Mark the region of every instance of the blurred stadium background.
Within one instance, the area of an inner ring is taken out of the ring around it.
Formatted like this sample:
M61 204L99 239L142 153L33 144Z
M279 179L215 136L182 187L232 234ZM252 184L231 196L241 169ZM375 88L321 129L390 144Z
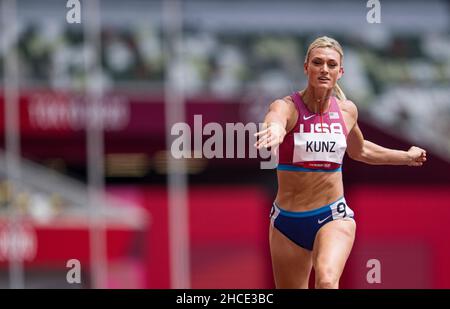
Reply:
M342 288L450 288L450 189L450 6L448 1L381 1L381 24L368 24L366 1L272 1L238 0L81 1L81 24L68 24L66 1L47 0L31 1L2 1L0 54L2 87L0 94L1 135L0 140L0 287L38 288L273 288L267 233L269 209L277 191L275 170L260 170L260 159L229 158L172 160L170 154L170 127L179 120L193 125L194 115L202 115L203 124L212 123L260 123L271 101L306 85L302 66L307 45L320 34L338 39L344 47L345 59L344 91L359 107L359 121L366 138L384 146L406 150L412 144L428 149L429 159L424 168L369 166L346 160L344 166L345 197L356 213L358 228L355 245L342 279ZM81 262L81 284L68 284L66 263L73 258ZM381 261L381 284L369 284L366 279L369 259Z

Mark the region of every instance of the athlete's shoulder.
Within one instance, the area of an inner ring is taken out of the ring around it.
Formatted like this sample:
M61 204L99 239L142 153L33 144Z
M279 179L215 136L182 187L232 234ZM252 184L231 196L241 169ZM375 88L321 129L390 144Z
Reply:
M288 95L284 97L278 100L280 100L284 102L284 103L290 105L290 104L294 104L294 102L291 95Z
M293 101L291 96L286 96L282 98L275 99L271 104L272 107L276 107L286 109L284 108L291 109L295 109L295 105Z
M352 117L357 118L358 116L358 110L356 105L353 101L346 99L348 100L341 100L337 98L336 99L337 101L339 106L343 112L345 112L351 115Z

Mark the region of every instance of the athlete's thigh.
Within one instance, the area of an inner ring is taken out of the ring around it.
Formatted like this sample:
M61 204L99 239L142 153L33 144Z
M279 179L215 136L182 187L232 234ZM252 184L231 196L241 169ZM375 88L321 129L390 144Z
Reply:
M295 244L271 224L269 233L270 247L273 271L275 282L277 288L308 288L309 277L312 266L312 255L311 251L306 250Z
M354 242L356 227L356 223L352 218L347 220L335 220L328 223L321 227L316 235L313 251L313 263L316 275L316 279L323 274L339 279L342 273Z

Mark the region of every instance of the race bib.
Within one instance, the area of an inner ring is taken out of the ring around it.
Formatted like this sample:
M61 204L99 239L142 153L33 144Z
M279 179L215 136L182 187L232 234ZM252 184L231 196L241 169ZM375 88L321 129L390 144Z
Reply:
M294 133L294 147L293 162L322 161L342 164L343 158L347 147L345 134L327 133Z

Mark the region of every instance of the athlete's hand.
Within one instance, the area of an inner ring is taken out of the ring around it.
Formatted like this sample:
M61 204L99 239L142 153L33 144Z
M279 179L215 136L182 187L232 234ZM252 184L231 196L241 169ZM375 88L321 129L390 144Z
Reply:
M260 149L264 147L267 148L271 147L276 155L278 146L278 145L282 143L285 136L286 132L285 128L280 124L276 122L274 122L267 124L265 123L262 130L254 134L258 139L254 146L258 149Z
M411 166L422 166L426 160L426 152L425 150L415 146L413 146L407 151L409 160L408 165Z

